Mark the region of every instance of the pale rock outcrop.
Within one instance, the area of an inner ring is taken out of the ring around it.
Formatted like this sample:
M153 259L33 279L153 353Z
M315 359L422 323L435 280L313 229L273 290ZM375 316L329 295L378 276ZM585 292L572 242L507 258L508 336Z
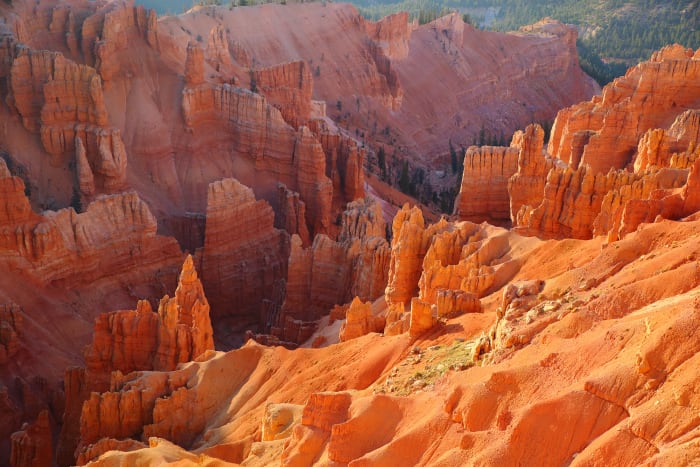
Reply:
M355 297L346 311L345 321L341 327L338 339L342 342L362 336L371 332L382 332L384 328L384 317L372 315L372 303L368 302L363 303L358 297Z
M498 316L497 322L491 332L489 344L489 349L502 349L512 347L519 344L526 344L523 328L526 324L531 324L538 311L533 308L542 301L539 295L545 284L544 280L514 281L503 288L501 303L497 312ZM534 315L531 310L535 311Z
M519 147L513 147L473 146L467 149L464 160L464 166L460 191L455 202L454 214L460 219L478 223L484 221L501 222L510 220L510 199L508 193L508 184L510 177L516 173L518 169Z
M677 116L669 130L657 129L650 129L640 138L634 163L634 171L639 172L651 167L658 168L670 166L672 157L677 154L687 151L691 152L700 140L700 110L688 110Z
M279 404L268 404L265 408L261 435L262 441L269 441L283 439L290 437L295 426L301 422L303 410L303 406L295 404L281 403Z

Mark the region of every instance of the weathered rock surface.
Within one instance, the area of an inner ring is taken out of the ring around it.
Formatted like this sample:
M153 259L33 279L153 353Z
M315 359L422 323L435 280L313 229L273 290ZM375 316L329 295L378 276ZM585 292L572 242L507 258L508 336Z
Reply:
M295 67L304 67L313 77L314 95L328 103L328 113L357 135L363 134L393 140L408 151L412 162L422 166L441 158L447 153L448 142L470 142L482 126L490 135L509 134L529 121L551 119L557 109L588 97L598 90L596 84L580 71L575 45L575 30L550 20L517 34L501 34L478 31L463 23L460 15L449 15L429 25L410 24L406 14L396 14L374 23L364 20L353 7L341 5L284 5L290 8L271 5L261 9L268 21L262 26L253 11L206 8L163 20L159 26L160 37L171 35L179 38L180 47L184 46L182 30L191 31L188 41L197 35L216 39L217 47L207 46L207 56L223 54L219 68L223 71L227 56L233 57L233 73L217 73L214 61L209 59L212 78L221 82L250 83L253 73L255 86L275 106L281 109L285 120L296 126L298 117L288 118L285 110L298 91L307 92L307 78L300 79ZM293 70L291 84L284 84L281 99L259 86L265 74L275 77L276 82L290 83L283 70ZM442 86L424 86L436 72L441 76ZM300 191L285 180L280 180L295 191ZM306 114L307 103L297 107ZM248 184L239 174L230 173Z
M114 377L110 394L100 396L106 408L139 402L146 426L134 436L143 440L152 435L171 441L150 440L148 448L122 453L104 453L98 463L160 459L264 465L280 462L307 465L324 460L341 463L462 465L474 461L509 465L537 461L575 464L641 462L693 463L700 453L694 442L697 371L700 337L693 324L698 319L698 220L667 221L650 224L602 250L600 240L539 241L497 228L450 223L425 255L437 261L456 257L465 230L478 229L495 244L472 252L472 261L495 254L506 235L509 256L522 266L501 288L483 299L484 312L451 317L448 325L417 336L383 337L372 333L325 348L288 350L250 344L228 353L214 353L171 372L146 372ZM443 447L438 452L424 449L435 442ZM655 449L639 439L652 439ZM543 442L532 443L533 433ZM460 246L470 251L471 242Z
M265 96L270 103L280 111L283 118L288 124L295 128L305 124L311 116L313 81L308 65L303 61L297 61L266 68L255 70L254 75L255 84L260 93Z
M193 360L214 347L209 305L193 263L192 257L188 256L183 264L174 298L166 296L161 299L156 313L152 310L149 302L142 300L138 302L136 310L116 311L100 315L95 322L95 330L92 344L85 349L86 369L70 369L66 374L66 409L59 447L63 456L72 455L71 447L80 451L103 438L124 438L141 431L144 425L140 394L131 393L123 399L99 395L123 379L121 375L144 370L174 370L178 364ZM79 440L77 429L79 420Z
M671 167L673 156L686 152L692 153L700 139L700 110L687 110L679 115L668 130L660 129L650 129L639 140L634 166L636 173L651 168Z
M0 365L6 364L16 354L19 349L19 340L23 333L24 321L24 314L20 306L14 303L0 304Z
M375 23L371 22L366 22L367 33L375 42L383 52L385 56L392 60L400 60L406 57L409 51L409 44L411 32L415 29L415 25L408 21L409 17L408 12L400 12L381 19Z
M683 110L700 104L700 88L695 87L695 73L699 71L697 59L683 49L676 46L664 49L647 62L639 65L604 89L603 97L561 111L555 122L547 152L542 152L542 131L531 125L522 137L517 172L509 180L512 223L519 231L547 238L590 238L594 235L608 235L611 242L643 222L652 222L661 211L675 219L691 213L676 208L650 209L648 199L662 196L655 191L679 188L686 183L687 170L696 159L695 153L700 137L697 110ZM663 86L665 91L653 92L656 86ZM624 209L628 221L622 221ZM620 231L622 222L629 226ZM687 92L684 86L678 83L688 83Z
M310 245L310 236L306 220L306 210L305 203L301 201L299 193L289 190L285 185L280 183L278 186L278 215L275 216L275 227L281 229L285 230L291 235L298 235L304 246Z
M434 326L439 318L481 311L480 298L502 287L516 274L520 267L519 261L511 256L510 237L506 234L491 231L486 227L467 222L449 223L443 219L425 228L420 209L404 207L394 219L394 231L389 279L385 297L388 307L385 334L396 334L408 331L413 335L418 335Z
M50 424L48 411L44 410L39 415L36 421L30 424L25 424L22 428L22 430L12 434L11 438L12 448L10 463L13 467L36 467L52 465L53 455Z
M270 332L286 341L300 343L311 335L304 332L303 337L297 334L301 322L315 321L329 312L334 306L350 302L356 296L361 300L372 301L382 295L387 281L387 269L389 258L389 245L385 238L386 228L380 206L369 198L349 204L343 215L341 231L337 243L324 235L316 236L312 245L304 250L299 236L292 237L285 301Z
M212 305L214 318L241 323L246 326L256 326L266 323L268 318L263 315L263 301L272 297L271 293L276 283L287 276L287 259L289 255L289 234L274 227L274 212L267 202L256 199L252 190L234 179L225 179L209 185L206 218L206 233L204 246L201 252L201 275L208 298Z
M642 63L633 68L624 76L607 85L600 96L562 111L554 124L548 150L553 156L577 167L579 163L576 159L580 158L580 164L589 164L594 175L600 172L607 173L610 168L621 169L634 162L638 169L644 168L649 163L644 160L647 156L635 163L635 155L639 140L650 129L667 127L685 109L697 108L700 104L700 87L698 79L700 75L700 60L693 56L693 52L675 44L655 53L651 60ZM574 154L573 145L575 135L582 131L593 131L581 154Z
M362 336L370 332L382 332L384 328L384 318L380 316L375 316L372 311L372 304L369 302L363 303L357 296L351 303L346 312L345 321L341 327L339 336L339 340L342 342Z
M630 199L619 209L618 214L609 230L608 241L615 241L636 230L640 224L654 222L660 219L680 219L700 211L700 158L694 164L687 177L687 181L681 190L665 190L659 189L654 191L647 197Z
M0 160L0 188L5 194L0 213L0 261L26 271L40 284L58 283L75 286L88 283L99 278L126 272L138 264L164 264L180 256L179 249L174 239L156 235L157 224L155 219L143 201L134 192L99 197L88 206L84 213L76 214L72 208L56 211L46 211L41 216L32 212L21 179L10 175L4 162Z
M212 328L209 316L210 308L201 283L194 268L192 257L188 256L183 265L177 288L173 299L166 295L160 302L156 313L152 310L149 302L142 300L138 302L136 310L122 311L101 314L96 321L93 344L84 351L88 372L107 374L116 370L126 373L139 370L172 370L180 363L191 361L204 352L214 348ZM139 331L124 334L129 329Z
M290 437L295 426L300 423L302 418L303 406L294 404L268 404L265 408L265 413L262 426L262 441L269 441L283 439Z
M518 169L519 148L511 146L507 148L486 146L479 147L473 146L466 151L461 185L459 194L455 202L454 214L460 219L478 223L483 221L498 222L508 221L510 217L510 198L508 194L508 183L511 176L515 174Z
M513 137L513 145L520 147L518 158L518 165L517 172L509 179L508 188L510 199L510 215L514 225L518 214L523 206L536 206L542 201L547 175L557 162L543 153L544 139L544 132L540 125L529 125L524 132L517 132Z

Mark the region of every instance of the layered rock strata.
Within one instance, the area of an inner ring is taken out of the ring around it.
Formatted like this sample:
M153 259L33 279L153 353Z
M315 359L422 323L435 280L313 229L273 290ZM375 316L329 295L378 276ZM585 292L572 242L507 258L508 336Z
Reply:
M510 220L510 198L508 192L508 182L511 176L515 174L518 169L518 160L519 148L515 146L508 147L472 146L466 151L461 185L459 193L455 202L454 214L460 219L478 223L484 221L501 222Z
M419 209L406 206L395 217L393 226L392 251L388 282L385 297L388 308L386 319L385 334L397 334L408 331L412 335L417 335L432 328L440 318L481 311L480 298L503 286L517 273L520 267L518 260L508 256L511 249L508 235L490 233L487 227L467 222L449 223L444 219L426 227Z
M173 297L165 296L160 300L157 311L153 311L148 301L142 300L138 302L136 310L124 310L102 314L95 320L95 330L92 344L85 349L86 368L73 368L66 371L66 408L61 435L59 439L59 462L65 462L77 445L79 452L103 438L124 438L140 432L143 427L143 408L134 411L136 401L127 402L101 395L123 379L123 374L147 370L173 371L179 364L193 360L214 347L209 304L194 266L193 258L188 255L182 267L177 288Z
M577 168L580 163L589 165L594 174L608 172L610 168L621 169L634 162L639 139L650 129L667 127L684 109L697 108L700 104L700 57L691 50L675 45L656 52L649 61L641 63L604 88L601 96L561 111L552 128L552 135L548 147L549 154ZM582 132L593 132L582 149L575 144L575 137ZM646 163L641 160L635 164L640 170Z
M350 302L354 297L371 301L381 296L386 285L389 254L389 245L385 238L386 227L380 206L369 198L349 204L343 215L341 231L337 242L324 235L316 236L311 246L305 249L299 236L293 236L289 265L285 300L270 333L286 341L301 343L309 336L307 330L302 337L296 334L302 323L314 321L326 314L336 305Z
M264 301L271 298L275 283L287 277L287 261L290 249L289 234L274 227L274 212L265 200L256 200L252 190L234 179L225 179L211 184L208 190L204 247L199 254L201 261L202 279L214 311L213 315L215 319L237 320L247 326L257 327L270 319L263 315Z
M699 59L689 51L677 46L664 49L605 88L602 97L561 111L556 119L547 151L543 150L544 145L542 129L531 125L522 133L513 137L522 141L518 157L517 171L509 181L511 217L514 226L522 232L547 238L570 237L584 239L597 235L608 235L611 241L643 222L650 222L658 214L664 213L672 218L682 217L683 209L651 209L655 216L640 214L648 199L663 197L657 190L672 190L686 185L689 169L696 159L696 149L700 140L698 111L691 107L700 105L700 88L696 87ZM650 87L663 86L665 92L651 92ZM627 221L620 220L628 204ZM628 226L620 231L622 222Z

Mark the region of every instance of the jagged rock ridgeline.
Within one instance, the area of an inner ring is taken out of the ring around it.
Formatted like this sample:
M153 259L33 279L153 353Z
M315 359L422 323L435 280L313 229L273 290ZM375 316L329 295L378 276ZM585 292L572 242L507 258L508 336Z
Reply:
M216 85L203 82L204 55L198 46L190 44L188 48L186 75L187 85L182 94L182 109L186 124L197 138L196 146L205 148L208 138L225 139L233 144L239 154L258 176L244 173L241 181L252 187L266 199L276 200L276 184L280 182L299 195L305 206L306 224L312 233L330 233L332 212L334 208L334 197L345 203L363 195L362 163L364 154L351 140L328 129L328 125L312 124L311 98L312 80L305 63L298 62L256 71L255 79L260 82L260 91L271 99L272 105L261 95L227 84ZM208 128L213 122L222 126L219 132L213 132Z
M682 463L700 456L692 437L694 415L696 372L692 371L699 355L700 338L692 325L698 313L697 237L698 220L685 222L665 221L649 225L603 250L600 240L541 241L493 227L490 238L507 237L510 253L522 265L498 292L483 298L484 313L464 314L450 320L452 327L435 337L383 336L371 333L327 348L290 350L260 346L252 342L234 352L217 353L172 372L136 373L114 386L111 398L151 397L146 386L165 396L155 402L154 423L145 425L143 433L151 437L147 446L131 445L128 452L105 452L96 462L134 461L169 455L171 459L203 459L257 465L284 462L312 463L326 455L332 462L410 463L461 465L473 461L515 464L536 458L539 462L615 462L627 460ZM447 256L462 231L478 226L447 223L441 242L433 241L431 256L440 251ZM203 414L190 413L194 400L205 401ZM424 444L439 441L443 451L425 451ZM635 441L643 433L657 448ZM534 432L550 446L530 442ZM357 321L365 304L355 301ZM582 406L594 415L592 419L579 414ZM219 376L226 368L235 368L227 379ZM567 433L567 443L561 443L560 431ZM192 421L185 428L183 413ZM407 392L395 397L396 387ZM674 264L659 274L660 266ZM666 428L657 432L660 419ZM646 293L636 293L642 284ZM672 345L679 338L683 346Z
M369 197L349 204L342 217L341 231L337 242L324 235L316 236L311 246L304 248L301 238L296 235L292 237L284 302L274 315L270 317L270 334L281 341L297 344L304 342L316 328L316 320L329 313L334 306L349 303L354 297L372 301L383 295L387 280L387 268L390 254L386 234L386 226L380 206Z
M604 88L603 96L561 111L556 119L547 151L544 150L544 132L537 124L515 134L510 148L486 149L471 148L466 158L461 193L454 212L462 218L480 220L484 214L475 206L479 200L503 199L507 189L510 202L510 217L514 227L522 232L547 238L590 238L594 235L607 235L612 242L636 228L640 222L651 222L659 215L679 219L693 213L692 207L683 208L679 197L670 197L665 208L653 201L668 197L673 189L693 190L688 175L696 158L699 140L697 108L700 104L700 90L697 86L700 60L698 54L678 46L671 46L655 54L651 61L642 63ZM488 188L479 188L476 182L483 179L494 181ZM517 160L515 171L511 165L517 150ZM664 91L652 92L656 85L662 86ZM503 182L503 173L510 176L507 185Z
M649 61L640 64L633 68L623 77L618 78L604 88L601 96L561 111L552 128L552 134L547 153L569 164L575 169L581 164L588 164L594 173L607 172L610 168L621 169L632 163L640 170L644 167L643 161L635 162L639 140L650 129L667 127L686 109L698 108L700 97L700 86L697 81L700 74L700 56L694 51L676 45L667 47L654 54ZM576 144L577 138L588 133L586 144Z
M0 189L4 192L0 226L0 259L6 263L27 271L40 284L58 283L75 286L111 274L118 274L142 262L166 262L181 254L174 239L158 236L156 221L143 201L133 192L99 197L88 206L84 213L78 214L70 207L56 212L47 211L40 215L32 212L22 179L10 174L4 161L0 159ZM140 258L133 257L134 247L140 251Z
M467 222L449 223L443 218L435 224L426 226L419 208L405 206L394 218L391 259L388 283L385 296L387 307L385 334L396 334L409 331L412 335L418 335L432 328L440 318L481 311L480 298L502 288L520 269L520 262L512 256L512 246L508 236L486 227Z
M315 94L327 102L329 116L340 119L352 129L379 137L379 130L389 128L389 133L417 159L428 153L431 158L447 152L448 141L470 141L482 122L489 134L509 133L533 119L550 119L559 108L589 97L597 90L595 83L580 71L575 46L575 30L550 20L522 33L505 35L476 30L463 23L459 15L451 15L423 27L409 22L407 14L396 14L374 23L365 21L351 5L331 5L321 6L287 5L283 8L269 4L259 9L269 20L270 27L255 26L254 9L231 11L204 8L160 22L161 34L176 34L183 28L205 36L225 28L230 56L236 55L233 50L246 50L233 61L244 69L237 74L240 83L250 83L249 70L257 65L262 71L303 58L313 78ZM428 74L440 73L442 86L425 86ZM497 78L506 93L496 93L491 84ZM304 79L291 87L303 88ZM509 60L513 56L523 57L517 61ZM344 30L341 38L335 33ZM496 65L484 67L483 62ZM473 84L465 89L464 82ZM516 103L511 96L519 96Z
M122 376L136 371L153 370L172 371L180 364L193 360L214 348L212 327L209 314L210 308L191 256L187 256L183 265L174 297L163 296L155 313L147 300L139 300L136 310L125 310L101 314L96 320L93 341L85 350L86 369L69 369L66 374L66 411L59 443L59 463L70 462L77 444L79 452L103 438L113 438L122 439L139 433L151 415L144 413L149 404L153 406L155 400L116 399L98 394L120 383ZM144 404L135 414L132 409L135 403Z

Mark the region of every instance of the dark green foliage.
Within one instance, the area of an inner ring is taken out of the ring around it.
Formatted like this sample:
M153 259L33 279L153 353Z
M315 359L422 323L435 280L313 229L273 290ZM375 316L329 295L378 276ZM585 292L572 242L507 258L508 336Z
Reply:
M510 31L548 16L563 22L577 25L580 29L580 39L577 44L582 68L602 85L623 74L629 66L648 59L653 52L668 44L676 43L695 49L700 48L700 3L696 0L502 0L352 0L360 9L362 14L371 19L376 19L401 10L407 11L422 24L451 11L458 11L465 22L478 23L479 27L502 31Z
M386 180L386 156L384 148L380 146L380 147L377 153L378 160L378 164L380 171L381 178L382 180Z
M404 193L410 194L410 186L411 184L409 176L408 162L404 160L401 167L401 170L398 182L399 189Z
M249 70L250 82L250 90L255 93L257 93L257 84L254 70L250 69L252 70Z
M78 191L77 187L74 187L70 203L70 206L78 213L82 212L82 203L79 191Z
M450 157L451 163L452 173L455 174L459 171L459 164L457 155L456 151L453 146L451 141L450 139L449 144Z

